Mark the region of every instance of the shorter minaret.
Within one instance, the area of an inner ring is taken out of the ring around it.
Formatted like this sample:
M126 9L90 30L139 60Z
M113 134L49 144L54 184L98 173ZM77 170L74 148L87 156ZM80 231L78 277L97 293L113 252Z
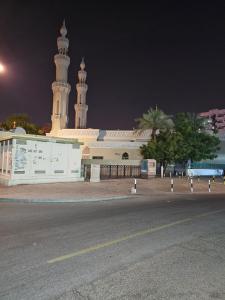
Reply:
M87 124L87 115L88 107L86 104L86 95L88 88L87 84L86 83L87 72L83 69L85 69L85 65L84 60L83 58L80 65L81 70L78 71L78 77L79 81L76 85L77 93L77 102L74 107L75 109L75 128L77 129L82 128L86 128Z
M68 107L69 95L71 88L68 82L68 68L70 63L70 59L67 54L69 45L69 41L66 36L67 32L66 25L65 27L65 20L60 30L61 37L60 35L57 40L58 52L54 57L54 61L56 66L56 80L52 83L53 99L53 107L51 119L52 121L52 131L56 131L62 129L67 128L68 118Z

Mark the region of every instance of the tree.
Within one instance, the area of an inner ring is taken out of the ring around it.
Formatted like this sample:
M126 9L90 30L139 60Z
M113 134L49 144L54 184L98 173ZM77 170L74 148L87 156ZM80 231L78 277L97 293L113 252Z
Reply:
M216 115L213 115L211 118L211 128L212 132L216 134L218 132L217 125Z
M167 131L168 129L172 129L174 125L171 116L166 115L162 110L155 108L157 109L150 108L147 112L142 115L142 117L135 120L138 124L137 132L144 132L142 131L147 130L151 129L151 139L155 141L157 133L159 131Z
M219 146L220 142L219 138L212 134L208 134L204 129L204 119L199 117L195 114L185 113L180 113L176 115L174 122L176 134L179 134L181 138L178 143L178 155L177 162L187 163L189 160L194 161L198 161L206 159L212 159L216 157L216 151L219 150Z
M190 133L203 131L205 127L204 122L204 118L200 117L197 115L193 113L177 113L174 120L175 126L175 128L176 132L180 132L182 135L186 135Z
M2 122L0 123L0 127L6 130L10 130L16 127L21 127L25 129L26 133L31 134L39 134L39 130L40 130L39 126L35 125L36 124L32 123L30 117L26 114L13 114L8 117Z
M168 130L166 131L162 131L157 135L155 139L150 140L147 145L145 145L141 146L141 153L145 159L153 158L154 159L162 166L164 167L164 173L169 163L174 162L177 158L178 160L178 155L179 151L177 146L181 138L181 136L172 131Z
M149 159L154 158L159 164L164 166L164 171L168 164L177 162L185 164L190 160L192 161L199 161L207 159L212 159L216 157L216 152L219 148L220 141L216 136L203 131L204 125L203 120L194 114L185 113L181 113L176 115L175 122L175 126L173 132L172 130L160 131L158 135L153 139L149 141L147 145L143 145L141 148L141 153L145 159Z
M45 134L50 132L51 130L51 124L50 123L46 123L42 126L41 127L38 132L40 135L45 135Z

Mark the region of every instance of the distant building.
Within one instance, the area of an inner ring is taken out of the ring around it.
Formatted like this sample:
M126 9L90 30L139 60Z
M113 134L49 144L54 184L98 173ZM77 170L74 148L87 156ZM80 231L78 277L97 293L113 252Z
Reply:
M212 109L207 112L203 112L199 114L202 117L206 118L206 124L205 122L206 129L214 132L216 131L219 133L225 133L225 109Z

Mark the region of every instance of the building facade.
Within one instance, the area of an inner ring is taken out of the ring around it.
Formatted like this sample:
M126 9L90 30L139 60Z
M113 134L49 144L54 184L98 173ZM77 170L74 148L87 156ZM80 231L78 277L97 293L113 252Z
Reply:
M219 133L225 133L225 109L212 109L207 112L203 112L199 114L200 116L205 118L206 119L206 123L205 125L207 130L215 132L216 131Z
M59 36L57 40L58 54L54 55L54 60L56 67L56 80L52 83L53 99L53 104L51 120L52 122L52 132L57 131L61 129L67 128L68 120L68 107L69 95L71 88L70 84L68 82L68 68L70 63L70 59L67 54L69 45L69 41L66 37L67 31L64 21L62 26L60 30L61 36Z
M87 72L85 70L85 63L83 58L80 65L81 70L78 73L78 77L79 81L76 85L77 95L77 102L74 107L75 109L75 128L78 129L82 129L87 127L87 115L88 107L86 104L86 95L88 88L87 84L86 83Z
M87 116L88 106L86 100L88 86L86 82L87 74L85 70L85 64L84 59L82 59L78 73L78 83L76 84L77 98L76 102L74 106L75 110L75 128L67 129L68 117L68 106L70 87L69 83L67 81L67 76L70 59L68 55L68 51L69 41L66 37L67 30L66 30L65 21L60 31L61 35L57 41L59 54L56 55L54 60L56 67L56 79L52 85L53 95L52 124L51 132L46 135L63 138L73 138L78 140L84 144L81 147L83 159L120 160L130 159L133 160L138 160L142 159L140 148L143 144L147 144L151 134L150 130L139 133L134 130L106 130L87 128Z

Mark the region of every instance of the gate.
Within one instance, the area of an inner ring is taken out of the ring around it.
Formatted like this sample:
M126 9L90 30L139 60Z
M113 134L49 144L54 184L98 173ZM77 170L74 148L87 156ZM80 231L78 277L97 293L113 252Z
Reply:
M126 178L130 178L134 177L136 178L141 177L141 168L140 166L126 165L101 165L100 168L100 179L102 180L107 179ZM83 176L85 180L89 180L90 179L91 165L83 165Z

